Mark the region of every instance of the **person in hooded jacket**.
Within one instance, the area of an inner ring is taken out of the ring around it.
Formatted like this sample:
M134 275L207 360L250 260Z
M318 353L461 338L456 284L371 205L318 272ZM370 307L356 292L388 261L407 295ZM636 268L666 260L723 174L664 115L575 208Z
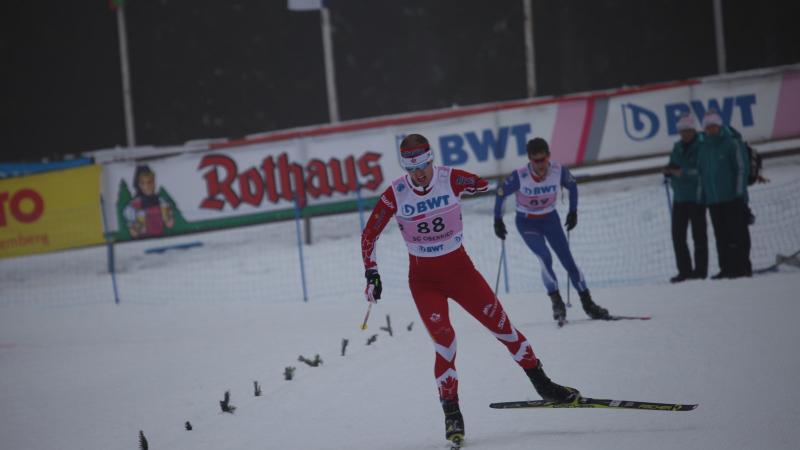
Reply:
M746 199L749 162L745 160L745 152L741 147L742 143L723 127L722 119L716 111L710 110L703 118L704 135L698 156L698 171L705 201L708 206L716 242L720 272L711 277L712 279L735 278L752 275L749 268L749 237Z
M673 191L671 232L678 274L669 280L674 283L692 279L703 279L707 277L708 259L708 247L706 213L706 207L700 187L697 164L700 146L704 138L703 134L697 132L694 117L690 114L685 114L676 123L681 138L674 144L668 164L664 169L664 175L668 177ZM687 242L687 229L690 225L694 249L694 267Z

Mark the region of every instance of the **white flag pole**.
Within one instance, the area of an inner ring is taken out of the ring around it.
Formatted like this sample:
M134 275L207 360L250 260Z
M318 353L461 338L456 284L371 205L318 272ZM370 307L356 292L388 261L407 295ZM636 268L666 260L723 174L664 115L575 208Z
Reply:
M535 52L533 36L533 23L532 0L523 0L524 16L524 29L525 47L526 61L527 83L527 93L530 98L535 97L537 89L535 70Z
M321 21L323 45L326 87L328 104L329 120L332 123L339 123L339 110L336 87L332 37L332 29L330 23L330 13L328 8L323 5L321 9Z
M716 49L718 73L722 74L726 73L726 55L724 33L722 7L721 0L713 0L714 20L714 24Z
M125 5L120 5L116 8L118 27L119 44L123 97L127 147L133 147L136 145L133 110L131 90L126 27L126 22L124 13Z

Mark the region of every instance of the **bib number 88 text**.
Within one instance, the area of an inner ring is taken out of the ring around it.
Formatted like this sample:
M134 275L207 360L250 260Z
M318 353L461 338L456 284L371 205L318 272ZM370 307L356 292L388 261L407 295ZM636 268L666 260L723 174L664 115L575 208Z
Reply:
M423 234L432 232L431 231L430 225L432 225L433 232L438 232L442 231L445 227L442 217L438 217L433 219L430 223L426 222L421 222L417 223L417 232Z

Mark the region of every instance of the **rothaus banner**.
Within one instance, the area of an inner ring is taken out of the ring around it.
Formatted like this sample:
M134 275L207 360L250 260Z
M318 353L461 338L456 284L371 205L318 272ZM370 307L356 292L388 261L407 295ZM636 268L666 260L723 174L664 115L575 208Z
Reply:
M525 143L536 136L549 140L553 159L566 165L668 153L678 136L675 124L680 115L689 111L700 119L708 109L717 109L725 122L741 131L747 140L758 141L800 136L800 67L781 68L705 79L689 80L551 99L535 99L350 122L343 124L274 132L212 145L205 151L140 163L118 162L105 165L103 180L108 225L118 240L184 233L291 217L296 204L308 214L352 210L358 196L374 200L401 172L396 154L400 142L408 133L420 133L429 138L437 163L463 169L487 177L503 177L526 162Z
M292 212L296 201L300 207L352 201L357 188L370 191L383 184L385 179L381 165L382 154L370 151L370 147L338 153L333 146L319 151L307 142L295 141L254 146L244 149L219 150L143 162L112 163L105 166L103 177L108 227L118 240L163 236L260 222L281 218Z

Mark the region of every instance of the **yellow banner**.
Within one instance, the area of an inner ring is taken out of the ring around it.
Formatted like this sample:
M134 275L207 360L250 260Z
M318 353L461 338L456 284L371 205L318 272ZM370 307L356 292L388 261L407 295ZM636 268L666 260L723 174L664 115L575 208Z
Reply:
M36 175L0 180L0 257L6 257L46 252L96 244L104 242L100 204L100 166L91 165L77 168Z

